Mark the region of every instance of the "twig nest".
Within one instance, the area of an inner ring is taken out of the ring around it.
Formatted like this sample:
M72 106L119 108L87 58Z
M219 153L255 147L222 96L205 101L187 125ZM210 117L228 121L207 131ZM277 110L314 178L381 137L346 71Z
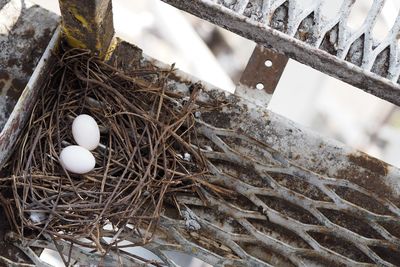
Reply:
M65 53L50 72L49 78L28 121L28 125L16 145L14 155L8 163L14 175L6 180L13 192L9 201L5 203L7 210L17 209L10 219L16 229L25 228L73 243L92 250L95 243L97 252L102 253L118 246L115 242L103 247L102 238L131 235L131 226L136 229L146 229L146 233L140 231L140 244L149 242L157 230L161 215L171 204L165 202L182 193L193 192L197 198L199 183L207 172L207 165L200 153L195 122L193 114L197 108L196 99L200 84L194 86L191 95L180 109L174 103L181 102L183 95L168 90L168 78L174 70L149 69L138 64L132 77L120 73L112 66L92 57L88 51L72 49ZM39 223L40 218L34 217L27 220L20 220L25 211L44 212L47 219ZM199 221L188 218L186 224L187 229L200 229ZM104 131L99 131L98 122L107 126ZM107 225L113 226L96 234L95 229L106 229ZM65 143L74 144L65 148L58 146ZM85 174L85 180L80 177L71 173ZM30 179L25 179L27 171L32 174ZM71 117L75 118L71 124Z
M61 151L60 156L60 162L63 167L67 170L72 173L80 174L84 174L89 172L94 169L95 165L95 159L91 152L85 148L80 146L73 145L65 148Z
M75 142L80 146L85 148L89 150L93 150L99 145L100 139L100 132L99 127L97 123L94 118L90 116L85 114L81 114L74 119L72 126L72 132Z

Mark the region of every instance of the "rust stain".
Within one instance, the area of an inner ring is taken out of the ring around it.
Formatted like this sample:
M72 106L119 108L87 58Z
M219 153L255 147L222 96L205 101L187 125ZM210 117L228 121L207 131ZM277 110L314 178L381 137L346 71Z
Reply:
M381 227L382 226L389 232L393 235L398 238L400 238L400 225L393 222L380 222Z
M24 64L23 65L21 69L22 71L29 75L32 74L35 66L35 63L33 62L27 62Z
M393 190L385 182L385 177L389 171L389 165L364 153L354 153L347 156L351 165L345 168L338 171L336 175L340 178L346 179L376 194L381 198L388 199L396 205L400 205L400 198L392 194Z
M8 67L17 66L19 61L18 60L17 58L10 58L9 60L8 58L7 65Z
M32 27L30 27L21 34L21 37L27 39L33 38L35 34L35 29Z
M20 92L23 90L27 82L28 81L26 81L19 79L13 79L12 84L13 88Z
M0 79L8 80L9 78L9 74L5 71L0 70Z
M60 1L60 8L62 16L62 27L63 37L71 47L87 48L91 50L94 54L98 54L103 59L114 35L111 1L110 0L102 1L87 1L85 2L77 0Z
M335 210L325 209L321 208L323 209L319 209L330 221L360 235L369 238L381 239L381 235L367 223L363 220L360 220L353 215L343 212Z
M376 175L372 175L371 173L360 172L358 168L356 167L351 167L344 169L337 172L337 177L345 179L351 181L361 186L366 189L370 190L376 193L381 196L384 196L388 194L388 192L391 192L383 182L383 181L379 179Z
M378 174L382 176L386 176L388 173L388 165L385 163L364 153L361 153L357 154L350 154L348 157L349 161L354 164L366 169L374 173Z
M231 118L233 117L231 113L213 112L215 111L211 112L206 112L202 113L202 118L205 122L217 127L222 128L230 128L231 126Z
M252 256L262 260L269 263L273 266L285 266L290 267L295 266L287 259L283 256L278 253L274 252L271 248L258 243L244 242L239 242L240 247L242 247L244 251L245 251ZM246 263L248 264L243 266L253 266L249 263ZM233 266L236 267L238 266Z
M355 261L360 262L368 263L372 264L373 262L372 260L355 246L349 242L341 238L339 238L331 234L326 234L315 232L309 232L310 236L314 239L319 243L327 248L340 254L350 258Z
M192 232L190 233L186 233L185 236L187 239L200 246L207 249L207 250L212 251L226 258L236 258L238 257L233 254L231 249L223 245L217 238L213 239L210 239L211 235L215 237L213 231L209 231L208 229L203 229L203 233L196 233ZM196 248L191 248L193 253L196 253L196 251L193 251Z

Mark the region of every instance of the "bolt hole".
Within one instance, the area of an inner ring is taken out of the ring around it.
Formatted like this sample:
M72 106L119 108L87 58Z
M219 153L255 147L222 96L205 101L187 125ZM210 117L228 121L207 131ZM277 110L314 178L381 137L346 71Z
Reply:
M264 85L262 83L258 83L256 86L256 89L261 90L265 89L264 88Z
M264 63L266 67L270 68L270 66L271 68L273 64L271 60L266 60Z

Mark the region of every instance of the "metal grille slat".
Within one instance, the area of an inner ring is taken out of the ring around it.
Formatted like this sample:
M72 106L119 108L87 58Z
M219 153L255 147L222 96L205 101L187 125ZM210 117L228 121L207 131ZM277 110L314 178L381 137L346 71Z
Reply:
M382 14L385 0L374 0L361 26L354 30L349 27L348 23L357 2L362 0L343 0L337 15L332 18L325 17L321 8L328 0L313 1L307 6L296 0L274 0L225 1L196 0L192 1L176 0L162 0L168 3L230 30L267 47L285 54L298 61L351 84L379 97L400 106L400 86L398 82L400 72L397 37L399 30L399 17L394 23L383 41L378 42L373 34L373 30L379 18Z

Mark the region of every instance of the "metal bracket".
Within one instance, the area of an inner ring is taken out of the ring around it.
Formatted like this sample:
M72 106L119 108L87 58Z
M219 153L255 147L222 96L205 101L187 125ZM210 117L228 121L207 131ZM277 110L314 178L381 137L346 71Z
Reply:
M257 45L254 50L243 73L238 86L236 89L235 93L257 104L266 105L268 104L277 86L288 61L288 57L284 55L268 49L261 45Z

